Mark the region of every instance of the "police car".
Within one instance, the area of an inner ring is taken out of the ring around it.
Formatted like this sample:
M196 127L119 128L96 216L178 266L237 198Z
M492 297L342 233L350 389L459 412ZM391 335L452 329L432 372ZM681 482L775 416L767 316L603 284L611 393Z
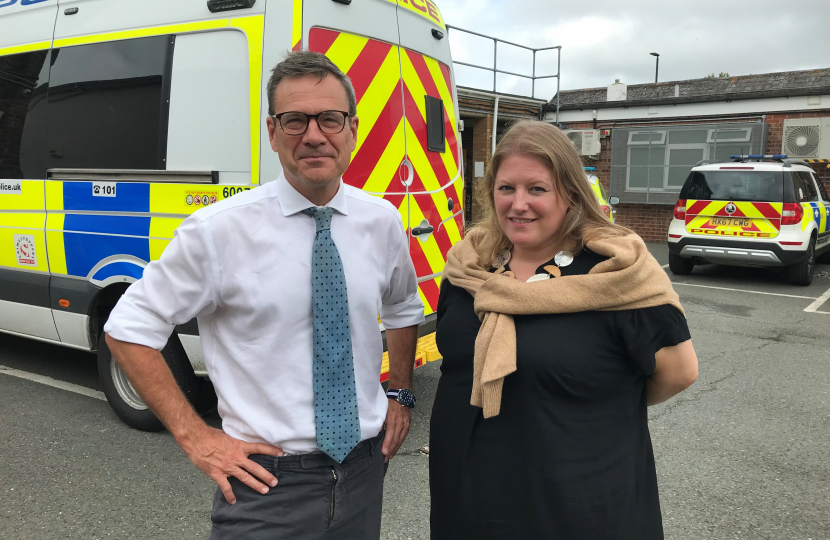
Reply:
M600 205L602 210L611 221L614 222L614 212L613 205L618 204L620 200L616 197L608 197L598 178L592 172L597 169L594 167L584 167L587 178L596 197Z
M699 165L694 167L683 186L674 209L674 217L668 230L669 268L674 274L688 275L697 264L710 263L764 267L772 266L785 267L788 280L794 284L805 286L811 283L817 257L828 258L830 249L830 196L807 163L776 154L731 156L732 162Z

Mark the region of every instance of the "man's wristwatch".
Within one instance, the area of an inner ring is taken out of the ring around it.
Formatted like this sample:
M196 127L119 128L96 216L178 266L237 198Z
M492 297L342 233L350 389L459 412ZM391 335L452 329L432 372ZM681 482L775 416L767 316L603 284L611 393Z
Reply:
M401 406L407 407L414 408L416 401L415 397L412 392L408 389L389 389L386 393L387 398L396 400Z

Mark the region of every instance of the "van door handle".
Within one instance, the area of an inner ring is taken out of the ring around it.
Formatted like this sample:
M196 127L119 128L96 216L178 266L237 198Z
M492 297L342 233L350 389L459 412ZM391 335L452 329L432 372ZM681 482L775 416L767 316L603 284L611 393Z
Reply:
M412 229L412 235L418 236L421 235L426 234L430 234L432 233L434 229L431 225L426 225L428 226L422 226L416 227Z

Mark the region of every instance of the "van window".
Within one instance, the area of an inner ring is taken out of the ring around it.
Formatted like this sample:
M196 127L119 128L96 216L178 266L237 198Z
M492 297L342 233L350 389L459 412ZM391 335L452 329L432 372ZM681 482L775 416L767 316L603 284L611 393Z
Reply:
M46 120L45 114L49 72L48 50L0 57L0 178L11 179L38 179L45 178L45 166L43 162L43 154Z
M783 174L778 171L693 171L688 179L680 195L680 199L774 202L782 202L784 198Z
M426 106L427 142L428 150L443 153L445 150L445 133L444 106L442 100L425 94Z
M148 38L100 43L53 50L48 100L47 150L49 168L134 169L165 169L169 88L169 70L173 36L156 36Z

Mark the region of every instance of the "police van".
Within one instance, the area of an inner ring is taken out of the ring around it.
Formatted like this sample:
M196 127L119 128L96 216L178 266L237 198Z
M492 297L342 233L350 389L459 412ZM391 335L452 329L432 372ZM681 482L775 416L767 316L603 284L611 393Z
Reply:
M119 297L167 247L177 226L193 212L278 177L281 163L270 147L265 122L268 108L265 87L271 70L288 50L312 50L326 54L354 83L361 128L345 182L391 202L401 213L427 316L419 343L417 364L438 358L433 336L439 285L448 250L463 236L461 154L452 61L443 18L433 0L84 0L0 0L0 331L97 353L99 372L107 398L118 415L135 428L161 428L108 352L101 331ZM178 327L162 353L189 400L202 412L214 402L194 321Z
M693 167L681 190L668 232L669 266L673 274L688 275L698 263L715 263L743 266L784 267L789 281L794 284L805 286L811 283L817 258L830 258L830 197L821 182L806 162L791 160L785 155L731 155L732 162L705 164Z

